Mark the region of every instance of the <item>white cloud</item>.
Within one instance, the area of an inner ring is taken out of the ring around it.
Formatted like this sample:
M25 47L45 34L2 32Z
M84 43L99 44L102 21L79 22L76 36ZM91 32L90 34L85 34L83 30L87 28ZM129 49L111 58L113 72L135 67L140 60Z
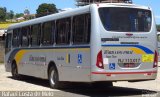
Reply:
M63 9L58 9L59 12L68 11L68 10L72 10L72 8L65 8Z
M73 8L63 8L65 9L61 9L66 11L68 10L71 10Z
M154 17L157 19L160 19L160 15L158 15Z

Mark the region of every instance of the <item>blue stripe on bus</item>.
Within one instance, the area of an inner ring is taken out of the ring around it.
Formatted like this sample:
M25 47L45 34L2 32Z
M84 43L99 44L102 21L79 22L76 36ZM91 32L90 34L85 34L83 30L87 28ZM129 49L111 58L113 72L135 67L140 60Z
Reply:
M112 44L108 45L103 45L101 46L112 47L135 47L143 50L144 51L148 54L154 54L154 52L147 48L143 46L139 45L117 45Z

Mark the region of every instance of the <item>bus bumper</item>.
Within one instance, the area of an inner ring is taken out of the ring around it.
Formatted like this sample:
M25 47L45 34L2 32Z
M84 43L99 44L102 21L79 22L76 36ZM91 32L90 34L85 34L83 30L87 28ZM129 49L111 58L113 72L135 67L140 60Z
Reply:
M93 82L96 81L132 81L147 80L152 80L156 79L157 75L157 71L144 71L142 72L92 72L91 79Z

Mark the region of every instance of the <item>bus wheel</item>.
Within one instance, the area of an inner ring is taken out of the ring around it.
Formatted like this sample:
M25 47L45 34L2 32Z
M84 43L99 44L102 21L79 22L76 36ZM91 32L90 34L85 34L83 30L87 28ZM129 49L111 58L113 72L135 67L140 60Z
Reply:
M50 87L54 89L57 88L61 87L60 86L59 78L58 73L58 72L55 67L52 66L49 70L49 79Z
M12 76L14 79L18 79L19 77L17 66L15 62L13 62L12 67L12 72L11 70Z

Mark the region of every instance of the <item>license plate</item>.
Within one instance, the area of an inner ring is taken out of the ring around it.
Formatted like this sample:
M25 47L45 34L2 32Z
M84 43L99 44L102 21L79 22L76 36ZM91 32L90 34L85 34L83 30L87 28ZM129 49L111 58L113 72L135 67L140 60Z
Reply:
M124 67L127 68L132 68L136 67L135 63L124 63Z

